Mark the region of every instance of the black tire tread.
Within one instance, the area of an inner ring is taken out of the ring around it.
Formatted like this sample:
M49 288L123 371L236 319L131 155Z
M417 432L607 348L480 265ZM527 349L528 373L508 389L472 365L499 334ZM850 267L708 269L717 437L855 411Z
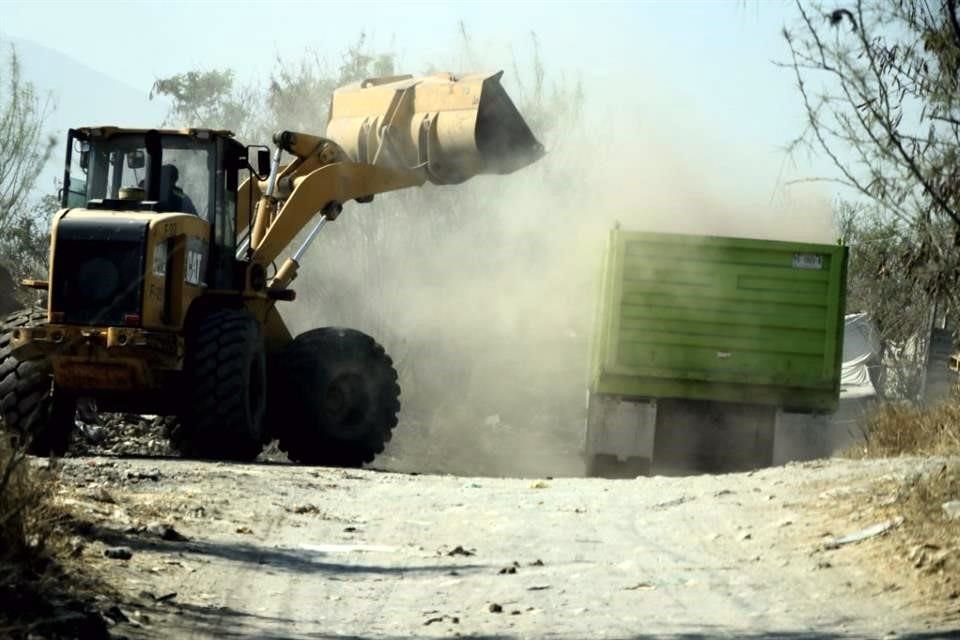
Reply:
M257 433L250 433L243 424L246 420L244 403L247 397L246 356L252 342L262 343L259 325L255 319L243 310L221 309L210 313L199 320L192 331L188 332L186 348L187 352L184 370L183 406L179 418L171 421L168 434L172 447L188 457L240 461L253 461L263 449L263 438Z
M0 333L0 413L6 430L18 440L25 444L27 452L34 455L51 455L62 456L69 447L74 429L75 404L70 399L53 397L52 369L47 359L42 357L29 360L20 360L11 354L11 333L15 328L45 324L48 315L43 308L28 308L9 314L3 321Z
M283 388L274 394L274 401L283 405L274 409L274 421L282 421L278 429L278 446L292 461L305 464L354 468L373 461L384 449L398 423L400 407L400 390L397 373L392 360L383 347L370 336L357 330L335 327L326 327L308 331L298 336L282 351L275 376ZM374 381L375 395L360 432L347 437L327 431L319 423L319 411L313 403L318 400L318 392L310 386L317 378L319 366L342 366L348 362L359 368Z

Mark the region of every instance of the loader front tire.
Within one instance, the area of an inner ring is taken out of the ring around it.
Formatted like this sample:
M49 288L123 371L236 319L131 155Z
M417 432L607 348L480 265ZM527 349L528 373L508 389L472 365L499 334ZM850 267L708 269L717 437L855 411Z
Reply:
M62 456L68 449L75 427L76 400L70 396L54 389L52 369L48 360L44 357L20 359L11 354L10 342L12 332L19 327L34 326L47 323L46 310L33 308L15 312L5 318L0 335L0 413L6 430L16 443L24 446L29 454L41 456Z
M245 462L256 460L263 447L263 426L266 409L267 385L265 348L260 326L252 316L243 310L225 309L208 313L197 319L187 333L180 415L168 433L172 447L187 457Z
M371 336L356 330L341 328L320 328L300 334L281 353L275 398L280 404L272 413L282 421L278 426L279 446L293 462L314 465L355 468L370 462L383 451L397 423L400 406L400 391L397 373L389 356Z

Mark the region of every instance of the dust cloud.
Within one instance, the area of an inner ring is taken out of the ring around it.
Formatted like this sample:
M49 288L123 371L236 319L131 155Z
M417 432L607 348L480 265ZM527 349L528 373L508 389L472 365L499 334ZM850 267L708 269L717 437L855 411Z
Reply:
M649 111L590 118L560 126L549 136L535 130L549 151L541 161L510 176L480 176L461 186L423 188L379 196L371 205L349 204L337 222L327 226L309 254L295 284L300 301L281 310L295 333L316 326L351 326L374 335L394 358L401 380L403 410L392 442L373 466L394 470L494 476L581 476L589 340L603 247L610 229L618 223L627 229L829 242L835 241L829 200L814 188L782 190L771 196L771 170L780 157L750 157L751 150L729 148L682 127L686 115ZM587 98L602 104L603 95Z

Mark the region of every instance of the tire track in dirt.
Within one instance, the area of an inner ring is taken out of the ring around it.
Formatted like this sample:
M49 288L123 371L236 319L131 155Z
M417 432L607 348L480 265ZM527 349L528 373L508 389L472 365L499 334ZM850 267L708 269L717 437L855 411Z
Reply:
M817 569L823 557L813 553L827 525L811 506L825 486L841 486L872 475L916 471L911 461L832 462L786 466L749 474L616 481L570 478L551 480L412 476L381 472L329 470L285 465L208 465L183 461L115 460L118 475L156 466L161 480L132 490L121 482L109 486L123 504L125 494L143 504L175 504L172 498L202 491L219 500L204 520L182 519L172 509L168 517L191 541L149 546L128 535L135 556L128 562L100 562L110 580L135 594L146 585L153 593L178 592L167 604L142 604L151 623L122 631L129 637L341 638L460 637L487 638L601 638L618 639L722 637L838 638L857 637L933 637L920 614L902 606L901 594L879 590L868 568L845 564L840 555L831 569ZM170 559L185 564L186 570L151 572ZM65 475L91 463L78 459L65 461Z

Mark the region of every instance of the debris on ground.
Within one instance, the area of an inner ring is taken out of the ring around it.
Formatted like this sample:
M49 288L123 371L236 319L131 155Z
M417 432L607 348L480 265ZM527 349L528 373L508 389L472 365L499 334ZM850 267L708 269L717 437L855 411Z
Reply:
M126 479L131 481L148 480L155 482L159 481L161 477L160 469L152 469L148 470L128 470L125 475Z
M118 605L112 605L104 611L104 616L115 623L129 622L130 618Z
M171 419L165 417L118 413L97 413L90 410L78 412L81 419L77 422L77 436L73 439L69 453L74 456L89 455L171 455L173 451L169 444L167 433Z
M148 591L140 591L140 597L160 603L169 602L177 597L177 592L168 592L161 595L157 595Z
M942 504L942 508L947 518L954 520L960 519L960 500L952 500Z
M639 582L633 585L625 587L625 590L655 590L656 586L649 582Z
M654 505L654 509L663 509L683 504L693 499L686 496L681 496L681 497L674 499L658 503Z
M939 546L932 544L918 544L913 546L907 554L907 558L916 569L922 568L927 562L931 555L941 551Z
M97 501L109 504L117 504L117 501L105 488L101 487L90 496Z
M318 514L322 511L315 505L307 503L309 504L298 505L287 509L287 511L296 514L300 515L309 514Z
M875 537L882 535L897 527L904 522L904 518L899 516L890 520L884 521L846 535L839 538L835 538L824 543L824 549L831 550L839 548L846 545L860 542Z
M180 533L171 524L155 522L147 525L146 530L149 533L166 541L187 542L189 538Z
M502 605L495 603L491 603L488 608L489 612L492 613L502 613L503 609Z
M941 603L950 602L951 616L956 615L956 605L951 597L960 579L960 518L952 519L950 503L960 498L960 465L953 450L943 450L952 457L928 459L912 456L916 452L909 450L886 453L911 455L911 462L900 471L863 479L839 499L824 500L823 508L833 520L841 522L859 521L865 524L878 523L842 538L827 534L828 545L819 545L815 552L835 548L838 541L848 543L841 561L834 563L840 568L849 563L876 568L879 576L886 572L904 582L899 588L931 615L939 615L943 610ZM935 436L937 425L944 423L931 419L940 410L931 410L927 425L930 436ZM960 402L953 400L942 410L960 416ZM853 545L848 542L875 537L871 544ZM912 422L899 422L901 430L915 428ZM958 428L951 422L949 429ZM894 425L888 425L893 435Z
M70 557L76 558L81 556L86 549L86 544L80 536L75 536L70 539L67 545L67 552Z
M104 556L111 559L127 560L131 558L133 554L131 549L128 547L119 546L117 547L107 547L104 551Z
M475 549L469 550L458 544L455 548L446 553L447 556L473 556L477 553Z

